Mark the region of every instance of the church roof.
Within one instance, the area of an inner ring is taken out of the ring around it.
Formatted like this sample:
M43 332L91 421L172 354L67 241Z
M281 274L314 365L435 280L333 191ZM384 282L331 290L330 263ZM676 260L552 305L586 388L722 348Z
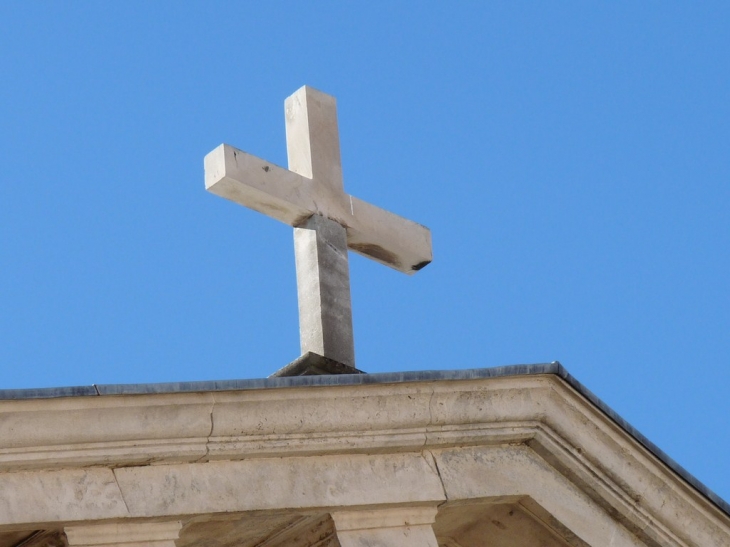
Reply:
M124 396L131 395L254 390L294 387L317 386L333 386L379 384L390 384L408 382L458 381L504 377L543 375L554 375L561 378L673 471L728 515L730 515L730 504L711 490L624 419L568 372L558 361L549 363L517 365L472 369L415 371L363 374L316 375L306 376L274 377L254 379L128 384L95 384L84 386L19 389L0 389L0 400L42 399L68 397Z

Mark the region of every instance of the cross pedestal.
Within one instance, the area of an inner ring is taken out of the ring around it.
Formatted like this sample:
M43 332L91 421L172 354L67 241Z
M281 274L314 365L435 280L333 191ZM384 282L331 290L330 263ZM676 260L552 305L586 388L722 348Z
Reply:
M294 227L294 233L302 358L287 368L289 374L299 374L316 360L325 370L344 365L343 371L356 372L347 250L352 250L404 273L411 274L427 265L432 260L431 235L427 228L344 193L335 98L306 86L301 88L285 101L287 148L289 168L285 169L224 144L205 157L205 187L213 193L282 221Z

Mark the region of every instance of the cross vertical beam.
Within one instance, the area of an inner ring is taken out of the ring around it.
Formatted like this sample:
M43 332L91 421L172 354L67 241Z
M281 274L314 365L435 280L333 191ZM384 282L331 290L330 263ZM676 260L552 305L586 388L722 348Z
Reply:
M344 193L336 104L336 98L304 85L297 91L285 100L285 113L288 166L289 170L315 181L319 192L329 192L332 199L338 200Z
M340 224L319 215L313 215L305 224L294 229L295 256L299 309L301 355L312 352L355 368L355 361L346 231Z
M356 366L355 360L346 229L338 223L315 213L306 221L294 229L295 255L299 310L301 354L312 352L352 367ZM289 170L314 180L323 198L344 194L335 98L305 86L286 99L285 104L287 147Z

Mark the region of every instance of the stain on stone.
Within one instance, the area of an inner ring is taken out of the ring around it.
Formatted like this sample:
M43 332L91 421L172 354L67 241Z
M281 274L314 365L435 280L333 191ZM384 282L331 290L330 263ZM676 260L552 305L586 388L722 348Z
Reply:
M414 271L418 271L422 269L426 266L432 262L429 260L425 261L424 261L412 266L411 269Z
M68 541L64 532L52 530L39 530L28 535L24 532L11 534L9 538L7 533L0 539L0 545L12 545L28 547L68 547ZM25 536L25 539L16 543L13 539Z
M504 524L497 520L492 520L492 523L497 527L502 530L506 530L507 527Z
M300 227L306 223L313 215L308 213L297 218L293 221L291 225L294 227Z
M330 242L327 242L327 246L333 250L336 254L342 256L342 253L340 249L336 246Z
M262 203L252 208L262 213L275 218L285 217L290 213L287 209L273 202L265 202L267 203Z
M263 166L262 169L266 172L267 172L271 169L270 168L267 164L266 166Z
M396 255L378 245L365 243L357 243L348 245L352 250L393 266L399 269L400 263Z

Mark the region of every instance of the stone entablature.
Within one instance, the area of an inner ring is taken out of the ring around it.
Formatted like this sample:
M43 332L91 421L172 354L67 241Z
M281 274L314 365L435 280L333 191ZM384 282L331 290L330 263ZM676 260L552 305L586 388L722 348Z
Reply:
M422 545L431 529L440 546L469 547L485 536L497 547L541 540L545 545L730 546L730 517L557 375L544 374L460 380L407 381L388 383L288 387L265 389L0 401L0 547L22 532L69 530L69 539L96 537L112 524L168 523L170 531L180 522L179 546L198 545L207 534L224 535L219 545L293 545L294 538L310 538L301 545L333 544L354 545L365 535L378 544ZM394 525L377 527L373 515Z

